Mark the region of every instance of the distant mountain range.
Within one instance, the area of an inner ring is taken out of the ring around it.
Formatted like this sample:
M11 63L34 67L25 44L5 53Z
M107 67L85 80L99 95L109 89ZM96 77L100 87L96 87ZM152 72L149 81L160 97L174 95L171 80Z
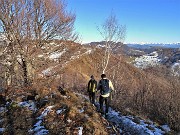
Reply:
M127 43L123 44L131 48L140 49L145 49L160 48L180 48L180 42L176 42L178 43ZM102 42L95 42L87 43L86 45L96 46L100 47L104 47L105 45L105 41L100 41ZM115 43L118 44L122 44L120 43Z
M169 48L180 48L180 43L165 43L167 44L159 43L142 43L144 44L138 43L128 43L125 45L128 45L130 47L140 49L149 49L153 47Z
M125 44L119 43L114 43L115 47L113 49L113 53L116 54L124 54L124 56L130 57L135 59L134 62L132 62L136 67L143 68L150 67L148 66L164 65L168 68L173 70L177 76L178 74L179 76L180 62L180 43L169 43L165 44L155 43L142 43L144 44L136 43ZM85 45L94 46L98 48L102 48L105 47L105 42L103 41L101 42L92 42Z

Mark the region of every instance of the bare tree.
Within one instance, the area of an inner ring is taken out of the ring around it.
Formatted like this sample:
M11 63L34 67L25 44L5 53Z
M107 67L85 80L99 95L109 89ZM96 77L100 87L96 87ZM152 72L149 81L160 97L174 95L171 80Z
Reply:
M24 85L28 85L28 65L32 65L32 64L35 59L33 54L38 50L41 50L44 44L48 41L52 39L69 40L76 40L78 36L74 31L74 27L75 15L70 12L66 12L66 4L61 0L0 0L0 32L4 33L7 39L8 44L7 46L8 50L7 55L10 55L10 60L9 60L11 67L12 65L14 70L17 63L21 69Z
M115 15L112 12L110 15L101 26L102 27L98 27L98 31L99 31L102 37L105 42L105 51L102 62L103 73L105 73L105 71L108 65L110 57L112 53L112 50L116 47L116 43L121 42L119 43L123 43L125 39L126 29L125 25L121 25L119 24L117 19Z

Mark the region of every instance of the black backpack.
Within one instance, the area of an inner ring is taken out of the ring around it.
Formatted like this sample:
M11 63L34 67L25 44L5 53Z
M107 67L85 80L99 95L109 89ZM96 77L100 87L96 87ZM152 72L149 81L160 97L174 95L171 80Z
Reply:
M100 91L101 95L104 95L110 93L109 82L109 80L107 79L103 79L101 80L100 81Z

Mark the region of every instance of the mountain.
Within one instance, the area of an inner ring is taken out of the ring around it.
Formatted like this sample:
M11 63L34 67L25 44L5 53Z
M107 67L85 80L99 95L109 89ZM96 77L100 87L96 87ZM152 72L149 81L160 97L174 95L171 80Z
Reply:
M167 44L163 43L145 43L141 44L137 43L127 43L128 46L133 48L142 49L149 49L155 47L159 48L157 47L164 48L180 48L180 43L165 43Z
M3 127L6 127L7 121L11 119L13 121L19 121L20 118L17 117L21 112L26 112L21 116L29 118L27 124L24 130L31 129L29 132L33 134L41 128L44 131L48 130L49 133L55 133L60 132L64 133L77 132L82 132L88 134L100 134L102 130L104 135L109 133L105 127L110 126L110 131L114 133L118 130L123 129L124 125L132 125L131 128L127 128L125 134L131 129L131 131L135 130L134 126L137 122L140 128L143 122L142 119L150 119L155 121L162 125L169 124L173 130L179 130L180 126L178 125L179 119L178 111L179 107L179 94L178 90L180 82L173 76L166 76L165 72L168 71L164 68L157 68L159 69L147 68L146 70L142 70L134 66L130 61L132 56L137 57L147 55L146 51L142 51L117 43L113 51L106 73L108 77L112 81L116 91L112 96L111 107L115 110L119 111L119 114L115 113L112 117L109 117L112 123L105 125L106 121L103 121L101 116L97 113L95 108L91 105L87 99L81 99L84 95L88 96L86 87L91 75L94 75L96 80L99 80L102 73L102 61L104 48L102 47L103 43L96 46L96 42L92 45L83 45L74 42L53 40L44 45L42 49L38 50L27 58L31 58L35 68L28 67L30 70L31 79L36 76L30 89L36 92L39 97L35 100L41 107L35 113L27 108L32 107L31 103L25 104L22 97L29 95L29 90L18 87L22 74L21 70L13 70L17 73L11 78L17 86L8 89L8 92L5 92L5 97L13 100L13 102L9 105L12 106L12 111L8 113L15 117L11 118L9 114L4 116L4 110L1 114L8 120L3 123ZM143 131L151 127L153 134L156 128L149 122L143 129ZM66 95L62 95L58 90L59 85L66 91ZM2 57L1 62L8 67L7 61L8 61L7 57ZM20 101L24 102L20 106L27 106L26 111L19 106ZM112 124L117 122L117 127L114 132ZM1 73L2 78L7 78L2 73L7 72L8 69ZM20 126L16 127L20 133ZM118 119L118 121L113 122L113 119ZM13 80L13 77L17 76L17 78ZM162 56L165 55L167 54L163 52ZM173 99L171 94L175 95ZM46 105L42 105L44 101ZM29 115L25 115L27 111ZM120 115L123 117L115 117ZM141 132L139 128L138 133ZM157 54L153 53L152 56ZM111 114L114 112L112 109ZM168 116L172 113L171 117ZM96 127L100 127L97 130ZM126 119L128 118L132 121Z
M145 44L147 43L141 44L127 44L115 43L115 46L112 51L113 51L114 54L120 54L125 56L126 57L130 57L126 59L134 59L133 61L129 61L132 63L137 67L142 69L150 67L156 67L160 65L164 65L165 66L173 71L173 74L176 75L180 75L178 70L180 69L179 64L180 66L180 43L163 44L157 43ZM102 42L92 42L85 45L93 46L99 48L103 48L105 47L105 43L104 41Z

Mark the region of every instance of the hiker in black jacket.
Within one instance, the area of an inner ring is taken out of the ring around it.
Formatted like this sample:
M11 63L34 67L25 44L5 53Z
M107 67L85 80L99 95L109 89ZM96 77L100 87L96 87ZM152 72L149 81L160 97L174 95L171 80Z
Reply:
M109 105L110 99L110 95L113 90L114 92L114 88L111 81L108 79L107 79L105 74L102 74L101 77L102 78L99 82L97 88L97 90L100 90L100 95L101 93L99 100L100 108L100 112L104 115L105 113L105 116L108 112ZM106 107L105 112L104 114L103 103L105 102Z
M95 94L97 87L97 81L95 80L93 75L92 74L91 78L88 83L88 90L90 102L93 104L95 104Z

